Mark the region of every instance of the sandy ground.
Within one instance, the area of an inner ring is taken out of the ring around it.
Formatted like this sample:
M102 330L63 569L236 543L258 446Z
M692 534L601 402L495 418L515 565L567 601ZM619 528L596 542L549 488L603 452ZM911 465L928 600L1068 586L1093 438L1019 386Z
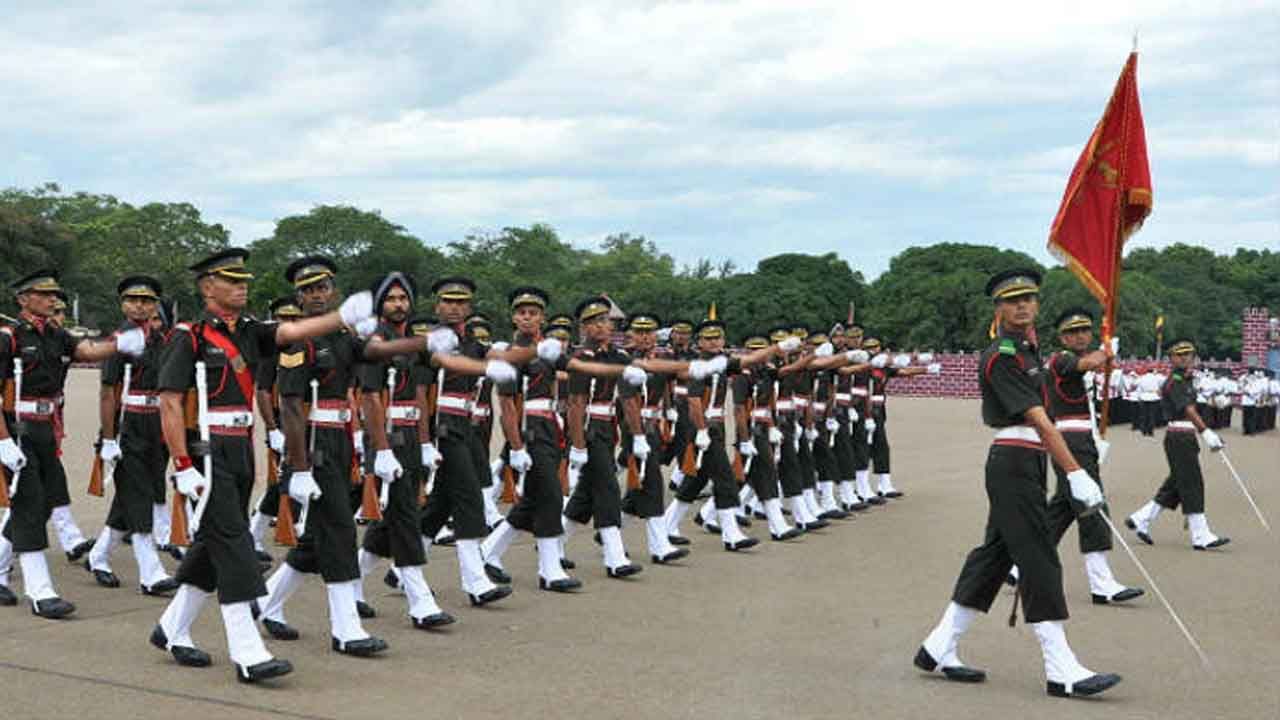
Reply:
M1221 552L1192 552L1178 517L1162 516L1154 532L1157 545L1136 550L1213 660L1205 670L1151 593L1127 607L1092 606L1073 530L1062 545L1074 648L1089 668L1122 673L1126 682L1099 700L1075 701L1046 698L1038 646L1029 628L1005 626L1012 596L1005 591L989 617L979 620L962 645L963 658L991 673L985 686L955 685L917 672L910 663L915 650L944 607L963 556L981 537L986 508L980 473L989 434L978 423L975 402L894 399L890 410L896 482L908 495L902 500L787 545L769 542L762 522L748 531L767 541L751 553L731 554L690 524L694 554L680 567L647 566L635 580L608 580L589 537L576 537L569 547L586 589L568 598L537 591L535 555L527 538L507 555L516 594L494 608L470 609L459 589L453 550L433 550L427 579L459 622L443 633L415 632L406 620L402 598L385 593L377 573L365 586L380 615L365 626L390 641L391 651L372 661L349 658L329 651L325 597L318 578L303 587L289 608L289 618L304 634L298 643L271 642L272 650L295 663L296 673L268 687L235 683L216 607L208 604L194 635L216 660L207 670L183 669L146 642L165 602L138 595L132 554L124 547L113 558L124 587L101 590L86 572L50 552L57 588L80 608L72 621L54 622L34 618L25 606L0 609L0 696L4 718L298 717L303 718L497 717L688 718L1012 718L1276 718L1280 710L1280 540L1264 532L1219 461L1203 454L1211 525L1235 541ZM106 503L84 495L94 420L96 371L76 371L71 378L67 461L76 515L87 534L99 530ZM1120 428L1104 479L1117 514L1129 513L1151 494L1165 473L1161 445ZM1280 434L1244 439L1236 429L1225 434L1231 453L1269 519L1280 523ZM1112 562L1121 581L1145 584L1118 546ZM642 530L632 525L624 534L633 559L645 559Z

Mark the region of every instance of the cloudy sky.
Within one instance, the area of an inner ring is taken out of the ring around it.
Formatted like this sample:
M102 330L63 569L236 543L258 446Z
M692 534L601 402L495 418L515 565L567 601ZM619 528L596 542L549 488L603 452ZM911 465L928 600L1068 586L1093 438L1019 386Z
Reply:
M1071 166L1104 107L1137 29L1140 46L1139 78L1155 187L1155 212L1133 244L1201 243L1223 253L1238 246L1280 249L1280 4L1240 2L1013 3L711 2L538 2L207 3L188 11L171 2L89 3L19 1L0 27L0 186L31 186L54 180L66 189L111 193L131 202L190 201L242 243L270 234L275 220L322 203L347 203L380 211L433 245L474 231L545 222L582 247L616 231L647 235L681 262L732 259L742 268L781 251L838 252L872 278L904 247L950 241L991 243L1027 251L1046 261L1045 238Z

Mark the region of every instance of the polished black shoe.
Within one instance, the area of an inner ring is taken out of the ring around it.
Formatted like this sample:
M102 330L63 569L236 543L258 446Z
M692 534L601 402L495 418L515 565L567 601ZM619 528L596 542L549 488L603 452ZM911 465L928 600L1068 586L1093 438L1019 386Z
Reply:
M651 555L651 560L656 564L667 564L688 556L691 552L686 548L676 548L669 552L663 555Z
M857 502L844 504L843 509L850 512L863 512L869 509L871 507L868 503L861 501L855 501Z
M389 646L384 640L375 636L367 638L344 642L331 637L331 646L333 650L343 654L359 657L369 657L387 650Z
M1136 523L1130 518L1125 518L1125 526L1129 529L1135 532L1138 538L1148 545L1154 545L1153 541L1148 532L1138 531Z
M47 619L62 619L74 613L76 609L75 605L58 597L46 599L33 602L32 607L33 614Z
M1120 683L1122 679L1119 675L1111 673L1094 674L1083 680L1070 685L1051 681L1047 681L1047 692L1050 696L1059 697L1086 697L1098 694Z
M1092 594L1092 603L1098 605L1103 605L1124 602L1139 597L1145 594L1143 588L1126 588L1110 596L1098 594Z
M400 584L399 579L396 575L393 570L389 569L383 578L384 584L390 588L396 590L400 589Z
M183 550L178 546L170 544L157 545L157 551L169 554L175 561L182 561L184 554Z
M178 589L180 585L176 579L169 577L161 580L150 586L139 584L139 590L143 595L155 597L167 597L172 593Z
M601 546L603 545L602 539L601 535L599 531L595 531L593 534L593 541L596 545Z
M179 665L190 667L208 667L212 662L209 654L195 647L179 646L168 647L168 640L161 626L156 624L150 637L151 644L161 650L167 650Z
M456 535L452 532L450 532L440 538L433 541L434 544L442 546L453 546L456 541Z
M1220 537L1205 545L1193 545L1194 550L1202 551L1221 547L1230 543L1232 541L1227 537Z
M286 675L292 672L293 667L289 661L276 658L250 666L235 664L237 678L240 682L251 683Z
M842 519L846 519L850 517L850 513L846 511L837 508L825 511L819 515L819 519L823 520Z
M472 594L468 594L471 605L475 607L479 607L502 599L511 595L513 591L511 587L506 585L500 585L479 595Z
M818 519L816 521L809 523L798 523L796 526L802 528L805 532L809 532L823 529L828 527L829 524L826 520Z
M270 636L278 640L285 641L293 641L299 639L300 635L296 629L286 623L263 618L261 622Z
M879 506L887 504L887 500L877 495L865 499L865 502L871 505Z
M669 481L668 486L669 490L674 493L679 489L679 485L673 481Z
M767 520L768 516L764 512L758 511L753 511L752 515L756 519L763 520Z
M549 581L539 576L538 581L539 590L563 593L568 593L576 590L582 587L582 582L576 578L570 577Z
M485 563L484 570L488 578L493 582L499 584L512 584L512 576L503 569L489 563Z
M360 618L365 619L374 619L377 615L376 610L368 603L362 600L358 600L356 604L357 612Z
M700 527L704 525L704 521L700 513L694 513L692 520L695 525Z
M752 526L752 522L751 517L744 515L735 514L735 519L737 523L740 528L748 528Z
M440 612L420 618L410 617L414 628L422 630L428 630L442 627L453 624L457 621L453 616L446 612Z
M718 535L721 533L721 529L719 525L715 523L707 522L702 525L703 529L709 534Z
M560 565L563 570L571 570L576 569L576 563L570 559L561 557L560 561Z
M606 569L608 577L616 579L621 579L635 575L643 571L639 565L629 563L616 568L608 567Z
M18 599L16 595L11 589L4 585L0 585L0 606L16 606Z
M780 534L771 534L771 540L781 542L791 540L800 537L803 533L803 531L796 527L792 527Z
M747 537L735 542L724 542L724 547L726 551L736 552L756 546L759 542L758 538L751 537Z
M65 553L69 562L74 563L78 562L81 558L93 548L95 540L89 539L81 542Z
M669 535L668 540L671 545L682 546L691 544L691 541L686 537L679 535Z
M118 588L121 584L118 578L113 572L109 571L93 569L90 564L87 558L83 562L83 568L92 574L97 584L107 588Z
M262 550L255 550L255 556L259 563L272 564L274 561L273 557L268 553Z
M922 645L912 663L918 668L927 672L940 671L946 679L956 682L969 683L977 683L984 682L986 678L985 671L965 666L938 667L937 662Z
M1006 575L1004 582L1007 586L1017 588L1019 581L1019 577L1011 572Z
M887 498L895 499L902 497L906 494L901 491L897 490L893 490L883 494Z

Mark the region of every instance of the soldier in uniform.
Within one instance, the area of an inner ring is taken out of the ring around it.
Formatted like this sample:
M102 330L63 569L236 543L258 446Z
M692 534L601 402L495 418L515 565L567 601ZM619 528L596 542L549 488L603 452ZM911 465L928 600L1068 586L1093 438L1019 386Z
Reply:
M805 497L804 471L799 453L804 445L802 421L807 408L806 384L807 368L814 358L810 349L802 344L795 350L781 358L774 387L775 405L775 419L782 438L777 451L777 467L782 494L788 501L797 528L804 532L822 529L828 526L828 521L816 517ZM779 326L770 331L770 342L779 343L793 337L802 340L808 335L808 329L802 326Z
M812 426L818 433L811 446L816 478L816 494L820 511L818 516L823 519L850 519L851 511L843 509L836 503L835 484L840 477L834 445L839 429L835 392L836 370L815 368L812 377L812 399L811 406ZM811 335L808 340L815 349L815 358L831 357L834 352L834 344L827 333L821 331Z
M939 374L942 366L933 362L932 355L921 358L928 364L924 366L911 366L909 355L899 354L890 361L889 355L883 350L879 340L873 337L863 341L863 348L871 355L868 385L869 396L867 405L868 419L866 426L868 431L872 470L878 475L877 494L883 498L897 498L904 494L892 484L890 469L890 448L887 433L887 386L890 380L896 377L909 377L922 374Z
M847 512L868 510L869 505L859 497L856 491L857 456L855 435L861 418L854 404L853 387L853 374L857 364L835 370L835 402L833 413L838 426L835 432L833 449L838 473L837 488L840 508ZM862 329L852 325L849 329L837 322L831 329L829 336L837 353L848 353L850 347L857 349L859 362L865 362L865 352L860 350L862 339ZM865 444L865 433L862 438Z
M162 285L153 277L138 275L124 278L116 287L125 319L119 331L142 328L147 336L146 351L139 357L115 355L105 361L101 370L99 455L102 461L104 478L113 481L115 489L104 527L83 565L101 586L117 588L121 584L111 568L110 553L128 534L139 571L140 590L146 595L163 595L176 590L177 584L161 565L153 537L154 511L157 488L162 499L168 455L161 435L157 384L164 334L161 328L151 326L162 291ZM125 370L130 374L128 392L122 395Z
M254 682L292 672L290 662L272 657L257 630L249 603L266 592L248 528L248 506L254 481L253 448L250 432L253 420L254 368L261 359L273 357L277 347L332 333L344 326L354 327L371 319L373 302L367 292L346 299L339 310L285 324L265 323L242 316L252 275L244 265L248 251L232 247L191 266L206 307L195 322L176 325L163 350L158 388L161 392L161 424L176 473L174 479L178 492L205 505L204 515L175 578L181 585L150 636L153 645L169 652L181 665L199 667L210 665L210 656L195 646L190 631L208 597L217 592L231 659L239 681ZM187 393L197 387L196 362L205 364L210 442L208 446L188 444ZM212 477L205 477L191 455L198 448L212 464Z
M31 600L33 614L50 619L61 619L73 613L75 606L57 596L43 551L49 546L46 527L51 517L69 560L76 561L92 548L92 541L85 541L71 517L65 471L59 458L60 403L68 361L98 362L118 353L137 355L145 349L146 334L137 327L100 341L77 339L59 325L49 322L60 290L57 271L43 269L18 280L12 285L20 310L16 325L0 327L0 379L5 385L5 401L0 428L0 463L7 472L0 474L0 481L10 482L10 506L0 524L0 604L16 604L16 597L7 587L14 553L22 568L25 595ZM17 384L17 370L22 370L20 393Z
M1165 414L1170 419L1166 426L1164 448L1170 473L1153 498L1126 519L1126 524L1144 543L1153 544L1149 528L1163 509L1174 510L1181 505L1190 532L1193 549L1200 550L1216 548L1231 542L1229 538L1216 536L1210 529L1205 514L1204 484L1200 466L1197 433L1212 453L1221 450L1225 445L1216 432L1207 427L1195 408L1195 392L1192 387L1190 374L1195 362L1195 345L1188 340L1179 340L1169 346L1167 352L1174 368L1161 393Z
M736 445L739 453L744 459L746 480L760 506L760 510L767 522L772 540L780 542L790 540L802 534L800 529L789 525L784 518L779 497L779 482L777 460L783 440L782 432L777 428L774 410L778 366L778 359L774 358L753 368L747 368L733 379ZM762 334L749 334L742 340L742 345L749 353L768 347L771 341Z
M673 425L672 439L665 445L664 464L674 462L670 478L669 489L675 492L685 476L683 460L694 434L692 424L688 414L687 394L687 381L675 377L671 387L673 402L667 409L667 421ZM682 318L677 318L671 323L669 339L671 358L678 361L696 360L697 352L690 343L694 329L692 321Z
M998 335L980 357L979 375L984 423L997 430L986 463L986 489L990 505L984 543L969 553L955 586L952 599L941 620L918 650L913 664L927 672L939 672L948 679L960 682L982 682L986 672L965 666L957 652L958 641L979 613L989 611L1011 566L1016 562L1023 573L1017 590L1023 602L1024 616L1040 641L1050 696L1093 696L1121 682L1118 675L1093 673L1079 662L1067 642L1063 626L1067 613L1060 563L1047 521L1045 450L1065 469L1073 498L1094 511L1105 500L1095 481L1076 461L1044 408L1040 358L1034 339L1035 320L1039 307L1039 274L1029 269L998 273L987 283L987 293L995 302Z

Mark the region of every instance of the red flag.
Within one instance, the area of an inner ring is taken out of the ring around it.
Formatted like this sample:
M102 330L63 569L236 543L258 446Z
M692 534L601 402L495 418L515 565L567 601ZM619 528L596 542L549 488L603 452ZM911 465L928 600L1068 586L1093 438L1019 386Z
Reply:
M1152 209L1153 197L1136 75L1137 52L1130 54L1105 110L1074 167L1059 209L1052 225L1048 243L1049 250L1066 264L1105 308L1104 337L1114 329L1114 311L1123 245L1129 235L1137 230Z

